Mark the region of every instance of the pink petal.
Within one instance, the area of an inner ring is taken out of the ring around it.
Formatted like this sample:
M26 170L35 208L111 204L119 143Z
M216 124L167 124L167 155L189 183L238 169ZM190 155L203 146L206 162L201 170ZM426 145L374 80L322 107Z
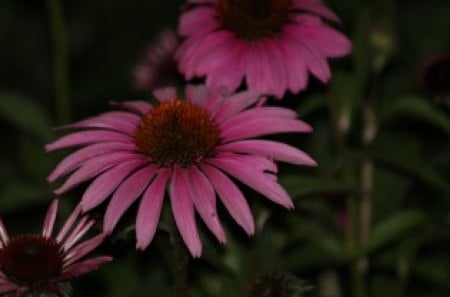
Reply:
M293 31L293 34L295 34L299 40L304 40L312 46L318 52L322 55L326 57L339 57L347 55L352 52L352 44L350 40L343 34L326 26L311 26L299 25L297 31Z
M297 119L273 117L266 116L268 117L253 119L247 121L237 122L233 120L239 117L235 117L225 122L221 126L222 133L221 136L224 142L255 137L269 134L293 132L308 132L312 131L312 127L305 123Z
M43 230L42 235L48 239L51 235L53 230L57 212L58 208L59 201L58 199L54 199L50 205L47 212L44 222Z
M132 113L126 112L119 112L115 111L102 114L98 116L86 119L76 123L67 125L59 128L59 129L88 128L98 128L115 130L129 135L133 134L136 128L140 121L140 117Z
M185 170L182 169L183 178L184 178L189 189L190 195L195 207L203 220L211 231L215 235L219 242L224 243L226 242L226 237L223 229L220 223L217 212L215 194L214 190L210 182L202 172L198 168L194 166Z
M338 16L331 10L324 5L321 1L307 0L295 0L294 2L293 0L294 6L295 8L305 10L323 17L334 21L340 23L340 20Z
M180 168L175 167L173 173L172 180L170 186L170 194L173 214L176 224L185 243L193 257L200 257L202 251L202 247L195 221L195 217L193 203L188 192L188 186L182 176Z
M100 234L72 248L69 254L65 256L64 267L66 267L71 264L74 263L80 259L85 256L96 248L102 243L106 236L105 234Z
M127 101L125 102L113 101L109 103L113 104L112 105L120 107L142 115L146 114L152 107L152 105L145 101Z
M90 220L86 217L82 217L80 221L77 225L68 236L66 240L64 242L63 247L64 251L68 252L71 248L74 245L88 232L95 222L94 220Z
M221 63L210 72L207 76L206 81L206 85L210 88L215 89L213 88L224 87L233 91L237 89L241 84L244 76L245 68L245 61L244 59L246 54L247 46L248 45L241 42L236 41L230 45L228 50L224 45L222 49L226 54L220 59ZM197 70L198 74L202 72Z
M285 59L287 74L287 86L293 93L297 93L302 90L306 88L308 81L308 72L305 60L303 56L299 55L298 47L293 43L291 37L287 38L283 38L278 44L281 48L286 58Z
M165 88L157 89L153 91L153 95L158 101L162 102L170 100L174 100L178 98L176 89L173 87L167 87Z
M250 235L254 234L255 228L254 221L250 209L246 200L242 193L236 185L225 175L213 167L204 163L200 166L209 179L219 196L224 205L230 214L237 223Z
M221 31L213 32L206 36L195 45L195 52L191 48L192 53L184 55L180 60L180 64L179 66L182 73L184 73L187 79L193 78L194 74L200 76L212 73L216 68L225 63L230 55L229 52L234 45L231 33L227 31Z
M64 148L83 145L87 144L107 142L116 142L129 143L134 141L130 136L115 132L111 131L103 131L105 130L97 131L83 131L69 134L61 138L56 141L45 146L45 151L49 152Z
M8 233L1 219L0 220L0 246L1 248L2 244L5 244L9 242L9 238Z
M53 182L57 179L69 173L77 168L83 164L86 160L106 154L113 152L128 151L132 151L137 150L136 145L132 142L128 143L110 142L104 143L94 144L84 148L80 149L73 153L68 156L59 163L47 179L49 182Z
M185 89L185 94L187 99L193 103L200 106L204 106L204 105L208 98L208 91L205 85L187 85Z
M97 269L100 265L107 263L113 260L113 258L111 257L105 256L102 256L90 259L89 259L79 263L66 267L63 272L56 280L62 282L85 274Z
M296 35L297 27L293 25L286 25L283 29L286 35L287 36L283 39L285 43L290 43L294 47L298 48L298 55L303 57L305 59L307 67L311 73L324 83L328 82L331 77L331 71L325 57L321 56L317 51L312 45L308 43L308 40L303 40L299 39Z
M248 186L259 192L271 200L289 209L293 207L293 203L290 197L280 185L270 175L262 172L255 171L254 166L247 164L246 160L250 159L250 157L240 156L222 156L218 158L209 159L207 162L223 170Z
M194 9L186 11L181 15L179 23L179 33L183 36L187 36L195 33L202 29L209 24L218 22L215 20L216 14L216 10L210 7L199 7Z
M167 169L160 169L155 178L149 186L142 198L138 211L136 222L136 235L137 239L136 248L142 250L146 248L152 240L157 228L160 216L167 182L169 177L169 173Z
M104 232L110 234L124 213L131 205L144 191L157 170L156 166L148 166L134 173L123 182L115 192L107 208L104 218Z
M144 165L149 162L143 158L139 158L137 159L122 163L111 169L105 172L95 179L90 185L84 193L81 202L82 207L83 211L88 211L97 206L105 200L122 182L128 175L134 171L139 167Z
M85 163L67 179L63 185L53 192L59 195L64 193L68 191L78 185L96 176L106 170L122 162L128 161L136 158L136 155L128 153L123 153L120 152L116 153L112 153L100 156L89 160Z
M214 116L216 121L220 123L235 115L239 114L241 111L254 104L261 98L258 93L252 90L247 91L239 92L227 98L224 102L218 113Z
M68 232L72 227L74 223L80 214L81 212L81 207L79 203L77 206L72 212L66 221L64 225L61 229L56 238L56 240L58 243L62 242L62 241Z
M234 142L221 145L216 149L220 150L229 151L240 153L243 153L261 155L273 158L273 159L289 163L300 165L316 166L317 164L313 159L302 151L294 147L281 143L273 141L261 140L244 140L242 141Z
M291 66L285 66L286 59L278 45L279 41L272 38L267 38L264 43L266 58L270 67L271 71L270 72L272 77L271 80L273 83L273 90L272 94L278 99L281 99L288 88L288 74L286 68Z

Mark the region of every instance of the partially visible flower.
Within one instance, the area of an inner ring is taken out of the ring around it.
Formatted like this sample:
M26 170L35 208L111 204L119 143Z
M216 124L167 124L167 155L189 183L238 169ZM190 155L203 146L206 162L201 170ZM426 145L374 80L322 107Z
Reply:
M56 236L52 236L58 208L58 202L56 198L51 204L45 218L42 233L21 235L10 238L1 220L0 221L0 295L9 293L19 296L41 292L50 292L62 297L64 293L63 283L67 281L97 269L99 265L112 261L112 257L102 256L86 259L85 256L98 247L104 239L105 235L98 235L90 239L80 242L82 238L89 230L94 222L86 217L79 218L80 207L76 208L69 217L60 231Z
M422 71L421 78L421 83L423 87L430 95L434 96L439 99L450 104L450 51L445 51L434 55L428 58Z
M174 55L179 43L176 33L170 29L165 29L160 32L155 42L149 45L142 60L134 67L133 74L135 87L140 90L152 90L158 87L166 86L169 84L173 84L174 79L178 74Z
M288 89L295 94L307 87L309 72L324 83L330 81L331 73L327 59L348 55L352 49L352 44L344 35L324 23L324 19L339 22L339 18L319 0L260 0L256 2L252 0L187 0L193 8L185 12L181 17L179 25L179 33L186 38L176 53L176 57L179 61L179 70L188 79L195 77L206 77L206 85L211 88L224 87L235 91L245 79L248 89L252 89L260 93L273 95L280 100Z
M97 206L112 194L104 219L105 232L112 232L122 215L138 198L142 197L136 221L137 248L144 249L149 245L157 228L166 187L168 187L175 221L183 239L193 256L200 256L202 248L195 220L195 209L220 242L227 241L216 211L216 193L234 220L249 234L254 234L254 223L247 201L230 176L259 192L271 200L287 208L293 208L293 202L277 181L277 167L273 159L299 165L315 166L316 162L299 149L274 141L253 139L263 135L290 132L310 132L313 128L298 119L295 112L285 108L273 107L253 107L261 97L254 92L248 91L229 95L218 93L209 93L204 86L187 86L185 93L187 100L181 99L174 88L155 90L154 95L160 102L156 106L140 101L122 103L122 107L130 111L115 111L102 114L65 127L84 130L72 133L46 146L47 152L69 147L82 147L61 161L48 178L50 182L74 172L55 193L64 193L83 182L96 177L84 194L81 203L83 210L87 211Z

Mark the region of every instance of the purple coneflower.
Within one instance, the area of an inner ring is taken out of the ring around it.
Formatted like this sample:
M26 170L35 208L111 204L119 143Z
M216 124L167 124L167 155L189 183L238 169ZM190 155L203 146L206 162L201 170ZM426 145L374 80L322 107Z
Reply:
M158 36L156 41L148 46L148 47L143 58L134 68L133 74L135 87L140 90L152 90L158 87L163 87L173 83L175 78L178 74L174 55L179 43L178 38L175 32L169 29L164 29Z
M129 111L115 111L102 114L65 127L82 130L68 135L46 146L47 152L69 147L84 146L60 162L48 178L50 182L74 172L55 193L63 193L91 178L97 177L83 194L81 205L84 211L92 209L112 194L104 219L104 228L107 233L112 232L121 217L131 204L141 197L136 223L137 248L145 249L153 238L159 219L166 187L169 191L174 219L183 239L193 256L200 256L202 247L195 222L195 209L219 242L225 242L226 238L216 211L216 194L236 222L249 234L254 234L254 222L248 205L243 195L229 175L275 202L287 208L294 207L290 197L278 183L276 177L277 167L273 160L277 160L300 165L315 166L315 161L299 149L274 141L252 139L263 135L290 132L310 132L313 128L296 118L295 112L285 108L273 107L253 107L260 97L251 90L231 95L208 93L204 86L186 86L186 99L180 99L174 88L158 89L153 93L160 103L155 106L139 101L119 104Z
M194 7L188 10L182 15L179 26L179 33L187 38L177 51L176 57L179 61L179 68L188 80L196 76L202 77L206 76L206 85L211 88L224 87L235 91L245 78L248 89L253 89L261 93L270 94L280 99L288 89L295 94L307 87L308 71L323 82L328 82L332 75L326 59L344 56L350 53L352 49L351 43L344 35L325 24L323 19L339 22L339 18L319 0L187 0Z
M79 218L81 207L77 207L69 217L61 230L56 236L52 236L58 208L58 200L56 199L51 203L46 216L41 234L28 234L10 238L1 220L0 221L0 295L10 293L16 296L23 296L27 294L47 291L62 296L64 292L62 284L68 280L93 271L100 265L111 261L112 257L102 256L88 259L84 259L86 255L99 246L104 239L105 235L98 235L88 240L80 242L82 238L89 230L94 222L86 217Z

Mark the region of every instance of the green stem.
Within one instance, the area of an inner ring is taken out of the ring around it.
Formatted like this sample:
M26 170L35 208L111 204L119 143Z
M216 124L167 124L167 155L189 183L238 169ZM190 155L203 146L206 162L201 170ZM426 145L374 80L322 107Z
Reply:
M60 0L47 0L47 5L53 42L53 54L54 58L53 65L53 70L54 84L56 99L56 103L57 119L59 124L64 124L70 121L70 99L68 67L68 57L67 36L62 7Z

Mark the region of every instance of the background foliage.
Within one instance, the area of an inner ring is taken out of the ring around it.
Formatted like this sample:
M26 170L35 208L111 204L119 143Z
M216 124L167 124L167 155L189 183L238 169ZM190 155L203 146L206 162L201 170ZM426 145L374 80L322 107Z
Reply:
M305 169L282 165L279 179L295 199L296 209L290 212L266 202L253 192L246 190L257 222L257 236L249 238L222 212L228 232L229 244L221 246L201 227L205 250L203 258L189 262L190 296L248 296L261 273L270 272L289 273L312 284L313 288L305 296L324 296L442 297L450 295L450 129L449 106L437 101L420 87L419 80L424 60L433 53L450 49L450 2L443 0L418 1L392 0L368 1L343 0L327 2L343 20L342 30L355 42L353 56L332 63L334 77L328 87L314 81L305 92L271 104L284 105L297 110L302 118L314 126L314 133L302 137L280 136L291 144L300 146L319 162L318 169ZM51 201L53 186L48 186L45 179L60 156L44 154L43 145L58 136L50 128L58 125L53 78L53 46L46 1L0 0L0 127L2 138L0 149L0 214L13 234L39 231L47 204ZM63 6L68 39L71 108L70 117L75 120L109 109L108 100L146 99L150 95L133 90L131 70L147 45L163 27L175 28L182 1L111 1L64 1ZM95 273L73 282L75 296L106 296L115 297L169 296L172 290L171 257L168 234L163 226L146 252L135 252L134 230L129 227L136 212L132 209L121 223L121 227L103 246L101 252L114 256L116 260ZM62 217L69 213L83 192L79 189L63 197ZM91 214L100 219L103 209Z

